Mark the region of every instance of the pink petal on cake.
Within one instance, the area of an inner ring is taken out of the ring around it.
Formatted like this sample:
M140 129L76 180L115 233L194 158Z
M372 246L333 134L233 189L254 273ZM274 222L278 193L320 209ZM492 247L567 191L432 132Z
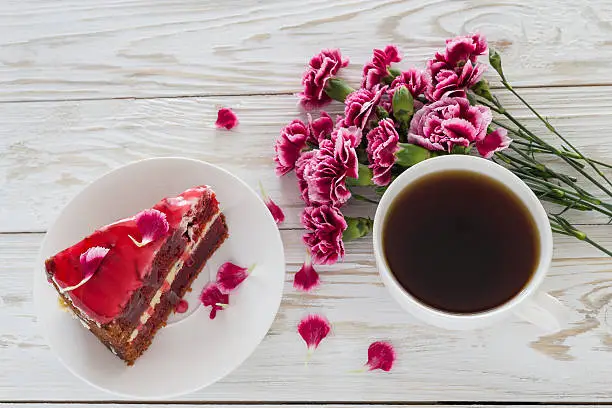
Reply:
M310 355L319 345L322 340L327 337L331 329L330 324L326 318L320 315L310 314L300 321L297 328L298 332L305 342L307 346Z
M248 268L241 267L230 262L225 262L218 270L216 279L219 290L223 293L228 294L239 286L248 276L255 266L254 264Z
M272 215L277 225L285 221L285 215L282 209L269 197L265 191L261 182L259 182L260 189L262 198L265 204Z
M175 307L175 312L178 313L185 313L188 309L188 303L186 300L182 299L181 299L177 305Z
M63 288L60 288L60 292L63 293L77 289L91 279L99 267L101 263L110 250L111 249L96 246L90 248L81 254L79 258L81 269L83 273L83 279L76 285Z
M165 213L155 209L150 209L140 212L136 217L136 223L141 236L141 241L139 242L130 235L130 237L135 244L140 247L144 246L166 235L169 230L169 225L167 221Z
M205 307L211 306L212 308L209 316L212 320L215 318L218 310L222 310L229 305L229 295L221 292L217 284L213 282L204 287L200 295L200 300Z
M293 287L299 291L309 292L319 286L320 282L319 274L317 272L313 267L310 254L309 254L308 259L304 263L301 268L294 276Z
M380 369L384 371L390 371L396 358L396 354L393 347L390 343L378 341L371 344L368 349L368 360L366 364L369 371Z
M218 128L224 128L228 130L233 128L238 125L238 119L234 112L229 108L223 108L218 111L217 119L215 125Z

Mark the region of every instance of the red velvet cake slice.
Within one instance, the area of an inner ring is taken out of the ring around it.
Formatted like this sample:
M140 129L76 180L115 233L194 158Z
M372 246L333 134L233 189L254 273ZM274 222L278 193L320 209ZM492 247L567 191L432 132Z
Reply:
M214 192L207 186L199 186L187 190L179 196L163 199L151 209L144 211L133 217L121 220L101 228L81 241L46 260L45 264L48 279L68 307L81 322L90 331L115 354L130 365L149 347L157 330L164 326L170 313L189 288L208 259L228 236L227 227Z

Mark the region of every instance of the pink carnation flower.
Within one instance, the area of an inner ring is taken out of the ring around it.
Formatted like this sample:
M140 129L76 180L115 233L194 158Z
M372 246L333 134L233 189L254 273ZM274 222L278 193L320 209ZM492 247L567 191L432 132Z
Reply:
M383 93L386 91L387 87L381 88L377 87L372 89L360 89L353 92L346 97L344 111L345 115L343 123L344 127L356 126L362 129L366 126L376 106L380 103Z
M474 34L467 36L460 36L446 40L446 47L444 53L436 53L433 59L429 60L427 64L427 68L431 76L432 82L428 89L427 94L428 99L435 101L448 96L455 96L464 97L466 89L471 87L481 79L483 74L486 69L485 65L477 63L477 57L485 54L488 50L486 39L479 34Z
M333 131L331 136L331 140L335 142L338 137L342 137L344 141L349 141L352 147L355 148L359 146L362 140L362 130L354 126L349 127L345 127L337 128Z
M308 113L310 136L308 141L312 143L317 145L323 140L327 139L331 134L334 128L334 124L332 118L325 111L321 111L319 119L313 120L311 115Z
M399 144L399 136L391 119L387 118L379 122L378 126L370 131L367 135L368 145L366 151L368 156L369 166L373 172L372 182L380 186L385 186L389 184L391 180L391 171L392 167L395 163L396 159L395 153L400 149Z
M354 141L349 137L349 133L343 132L336 132L333 140L329 139L322 141L319 149L313 157L305 170L302 175L307 184L309 202L319 204L330 204L338 207L347 202L351 195L345 183L347 177L358 178L358 161L356 152L353 146Z
M228 131L238 125L238 118L233 111L229 108L222 108L218 111L217 118L215 125L218 128L224 128Z
M312 57L302 79L303 90L299 95L301 104L304 108L309 109L320 107L330 102L331 98L325 93L325 87L328 80L336 75L340 69L348 65L348 59L343 59L340 50L336 49L324 50Z
M391 84L389 93L392 95L396 88L404 84L414 98L418 97L419 95L424 94L430 85L431 80L427 72L419 70L415 68L412 68L407 71L405 71L395 78Z
M327 205L311 206L305 208L301 218L302 224L309 232L304 235L303 240L312 255L313 264L332 264L343 258L345 253L344 245L342 239L342 235L348 226L342 214L337 208Z
M363 75L361 85L362 88L371 89L380 84L381 80L389 74L388 69L391 63L400 62L401 58L399 51L395 45L387 45L384 50L376 49L373 50L373 55L372 60L365 64L363 71Z
M485 137L487 128L492 119L491 111L485 106L471 106L467 98L445 98L436 102L426 105L415 114L411 122L408 134L408 141L422 146L430 150L437 150L450 152L456 146L468 147L473 142L481 142Z
M310 129L301 121L297 119L291 122L282 129L279 136L276 141L274 146L275 152L274 160L276 163L275 171L278 176L284 175L293 170L302 150L306 147L307 140L310 136Z
M317 151L313 150L303 153L296 162L295 167L295 171L302 200L308 205L310 204L307 179L312 175L314 162L314 157Z
M503 150L509 146L512 141L512 139L507 136L507 130L503 128L497 128L497 129L485 136L483 140L476 143L477 149L480 155L487 159L491 158L495 152Z

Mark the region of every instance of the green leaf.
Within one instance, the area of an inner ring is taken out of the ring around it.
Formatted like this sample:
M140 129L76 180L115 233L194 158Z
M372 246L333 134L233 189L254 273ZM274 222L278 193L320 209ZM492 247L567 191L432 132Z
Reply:
M369 186L373 185L372 180L372 171L366 164L359 163L358 172L358 178L346 177L346 184L349 186Z
M411 94L408 90L406 86L402 85L395 90L392 100L393 114L396 120L402 124L407 125L410 121L414 112L414 102L413 98Z
M396 164L397 164L403 167L409 167L422 161L432 157L432 153L427 149L417 145L408 143L400 143L400 150L396 154L397 159Z
M373 226L373 222L371 219L362 217L345 217L347 224L347 228L343 234L343 241L347 242L355 239L360 238L368 234L371 230Z
M325 91L328 96L333 99L340 102L344 102L347 96L351 93L355 91L348 83L343 80L339 78L330 78L327 82L325 86Z

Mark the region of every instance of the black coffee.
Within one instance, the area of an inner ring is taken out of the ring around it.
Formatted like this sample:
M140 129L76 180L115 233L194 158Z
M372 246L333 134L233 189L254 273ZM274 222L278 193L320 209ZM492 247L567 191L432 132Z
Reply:
M503 304L518 294L529 281L537 266L540 250L536 225L529 211L514 193L495 180L477 173L468 171L444 171L425 176L404 189L395 199L384 221L382 242L387 262L395 277L406 290L423 303L439 310L455 313L472 313L485 311Z

